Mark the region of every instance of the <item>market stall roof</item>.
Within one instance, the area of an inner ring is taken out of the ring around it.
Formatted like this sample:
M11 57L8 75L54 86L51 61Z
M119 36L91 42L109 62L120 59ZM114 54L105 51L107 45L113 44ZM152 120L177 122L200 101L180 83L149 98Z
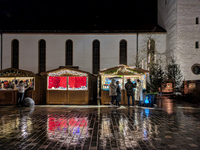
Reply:
M44 72L41 73L41 75L56 76L61 76L65 75L68 76L72 75L75 76L73 75L78 76L87 76L91 73L84 71L74 68L73 68L66 66L62 66L64 67L61 67L51 70Z
M142 74L149 73L149 71L147 70L142 69L131 66L123 65L119 65L117 66L112 68L104 69L100 71L99 72L100 75L133 75Z
M36 75L34 73L30 71L24 70L13 68L6 68L8 69L1 70L0 73L0 77L33 77Z

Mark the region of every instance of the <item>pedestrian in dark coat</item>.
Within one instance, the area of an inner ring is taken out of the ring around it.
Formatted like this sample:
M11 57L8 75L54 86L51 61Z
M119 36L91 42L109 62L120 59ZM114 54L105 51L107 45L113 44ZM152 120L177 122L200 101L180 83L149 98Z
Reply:
M116 90L117 86L115 85L115 81L113 78L109 86L109 96L111 96L111 100L110 104L112 105L113 103L116 99L117 94Z
M134 107L134 92L133 88L137 87L136 86L136 84L133 84L130 79L128 79L126 85L125 83L125 88L127 92L128 104L129 107L130 105L130 95L132 98L132 104Z
M116 81L117 89L116 88L117 95L116 102L116 106L119 106L120 108L120 103L118 102L121 102L121 90L119 85L119 81Z

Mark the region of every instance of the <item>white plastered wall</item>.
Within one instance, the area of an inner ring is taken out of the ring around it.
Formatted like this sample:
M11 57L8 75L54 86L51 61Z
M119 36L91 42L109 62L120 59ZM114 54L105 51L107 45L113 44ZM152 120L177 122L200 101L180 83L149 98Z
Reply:
M15 34L7 33L3 33L3 58L2 69L11 68L11 43L13 39L17 39L19 42L19 69L33 71L34 73L38 73L38 44L39 40L44 39L46 42L46 70L54 69L65 65L65 42L69 39L73 41L73 66L79 66L79 69L82 70L87 71L92 73L92 42L95 40L99 40L100 44L100 69L114 67L119 65L119 42L123 39L127 41L127 65L131 65L131 66L135 64L136 48L136 34L132 33L132 34L76 34L55 34L23 33Z

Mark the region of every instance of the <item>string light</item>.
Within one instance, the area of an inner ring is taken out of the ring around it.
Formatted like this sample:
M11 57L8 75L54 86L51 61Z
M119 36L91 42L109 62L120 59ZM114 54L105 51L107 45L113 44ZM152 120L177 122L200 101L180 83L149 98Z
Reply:
M62 70L60 71L47 74L50 76L59 76L63 74L68 74L78 76L87 76L87 74L86 73L82 73L77 71L67 70Z
M13 73L11 69L10 71L8 71L0 73L0 77L4 77L15 76L24 76L25 78L25 76L29 77L33 77L35 75L31 74L30 74L22 72L16 71L18 72L13 71Z
M117 75L119 71L120 72L124 73L127 72L133 74L144 74L142 73L138 73L140 72L130 70L128 69L124 66L125 67L119 67L114 73L112 69L109 73L109 71L107 71L103 73L99 73L102 74L108 74ZM134 68L133 67L133 69L134 69Z

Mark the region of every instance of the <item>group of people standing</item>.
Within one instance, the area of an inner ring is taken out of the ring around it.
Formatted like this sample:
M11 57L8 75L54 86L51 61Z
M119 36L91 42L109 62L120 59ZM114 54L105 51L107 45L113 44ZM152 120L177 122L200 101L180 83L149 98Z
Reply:
M127 83L125 84L125 88L127 92L128 106L130 106L130 97L132 97L132 106L134 106L135 102L135 97L134 99L135 93L133 89L134 88L138 87L137 89L137 93L138 101L141 98L139 93L141 92L139 91L138 90L141 90L141 82L138 78L137 81L137 85L136 83L132 83L130 79L127 79ZM110 104L113 105L114 101L116 101L115 105L120 107L120 103L118 102L121 102L121 90L119 84L119 80L118 82L117 80L115 85L115 81L116 80L112 79L110 84L109 87L109 95L111 96L111 100Z

